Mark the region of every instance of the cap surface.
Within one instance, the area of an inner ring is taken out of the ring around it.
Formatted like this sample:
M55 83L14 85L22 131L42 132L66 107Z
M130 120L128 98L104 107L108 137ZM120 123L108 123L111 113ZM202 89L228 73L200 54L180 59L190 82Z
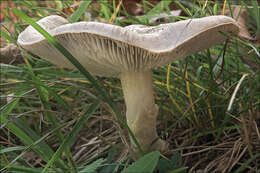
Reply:
M156 26L131 25L126 27L122 27L109 24L94 22L81 22L69 24L67 20L59 16L54 15L43 18L37 22L40 25L53 36L91 73L100 76L118 76L121 72L138 71L143 71L169 63L220 43L227 38L220 32L237 34L239 30L235 20L229 17L223 16L213 16L196 19L185 20L173 23L163 24ZM29 26L19 35L17 43L25 49L40 57L48 60L57 65L69 68L75 68L62 54L37 31L33 27Z

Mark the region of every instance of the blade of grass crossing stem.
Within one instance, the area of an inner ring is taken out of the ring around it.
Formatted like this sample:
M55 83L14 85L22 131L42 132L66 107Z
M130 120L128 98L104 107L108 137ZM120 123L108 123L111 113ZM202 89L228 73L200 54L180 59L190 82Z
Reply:
M93 0L87 0L89 1L85 1L81 2L81 3L80 5L70 18L68 19L70 23L72 23L77 22L84 13L85 13L86 9L92 1Z
M72 146L78 133L84 124L90 117L95 110L99 107L100 103L98 100L97 102L92 104L88 109L84 115L79 118L79 119L68 136L65 138L60 146L54 154L50 160L47 164L42 172L42 173L46 172L49 167L53 165L53 164L61 154L64 150L66 148L70 148L71 144Z
M32 19L26 15L22 12L16 9L12 9L12 12L20 17L33 27L40 33L55 47L75 66L92 84L101 96L104 101L107 102L119 120L127 130L129 133L134 142L138 149L139 153L143 155L144 153L134 135L125 121L110 99L105 92L103 88L94 78L78 61L74 58L72 54L65 49L61 44L57 42L55 38L53 37Z

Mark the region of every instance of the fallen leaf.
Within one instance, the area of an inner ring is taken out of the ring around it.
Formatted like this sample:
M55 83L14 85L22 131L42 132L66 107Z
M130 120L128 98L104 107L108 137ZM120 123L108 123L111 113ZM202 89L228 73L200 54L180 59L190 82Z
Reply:
M237 20L240 30L238 34L239 37L249 40L253 40L253 39L250 34L247 27L247 23L248 17L249 17L247 12L246 9L245 9L240 6L236 6L233 11L232 14L233 12L233 18Z
M244 8L240 6L234 6L236 7L232 10L233 18L238 21L237 22L239 26L240 32L239 30L238 37L241 37L239 38L244 39L250 42L254 45L259 45L260 40L257 34L253 37L250 34L247 22L248 22L250 16L248 14L247 10ZM255 63L248 55L252 53L256 53L254 51L250 51L251 49L251 48L239 46L239 48L238 49L242 56L243 61L254 71L257 71L259 68L258 64ZM225 15L230 16L230 12L227 8L226 11Z
M126 0L128 1L123 1L123 5L128 14L132 15L133 16L139 16L144 14L144 10L141 4L140 5L140 1L136 0Z
M22 57L21 52L19 48L14 44L10 44L10 45L3 47L5 48L0 48L0 52L1 56L0 63L2 63L9 64L14 62L19 63L23 62L23 55Z

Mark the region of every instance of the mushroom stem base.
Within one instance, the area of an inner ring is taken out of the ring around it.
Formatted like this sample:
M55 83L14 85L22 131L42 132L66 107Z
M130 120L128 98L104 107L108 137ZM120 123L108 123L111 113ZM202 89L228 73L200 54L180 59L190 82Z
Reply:
M129 72L121 74L121 81L127 110L126 111L127 124L132 131L140 145L143 151L147 152L155 150L164 151L167 149L167 143L159 138L156 129L156 124L158 113L158 106L155 104L154 99L152 85L152 71L145 72ZM136 150L136 146L132 140L131 140L134 150Z

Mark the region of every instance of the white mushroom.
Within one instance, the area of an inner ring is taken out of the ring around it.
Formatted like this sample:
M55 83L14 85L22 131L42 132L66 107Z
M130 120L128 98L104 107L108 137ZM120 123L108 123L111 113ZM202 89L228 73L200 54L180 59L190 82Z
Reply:
M158 112L158 108L154 101L152 85L152 68L164 65L180 59L204 49L223 42L226 38L221 32L230 34L231 33L236 34L239 30L237 24L232 18L224 16L213 16L196 19L192 19L150 27L141 25L132 25L125 27L116 26L108 24L93 22L81 22L69 24L67 20L56 15L43 18L38 23L53 36L92 74L100 76L107 76L120 77L121 81L127 110L126 115L128 125L132 131L143 150L157 150L164 151L168 148L166 142L158 138L156 127L156 121ZM20 46L29 51L58 65L70 68L75 68L63 55L38 32L33 27L29 26L19 36L17 41ZM155 139L159 139L151 145Z

